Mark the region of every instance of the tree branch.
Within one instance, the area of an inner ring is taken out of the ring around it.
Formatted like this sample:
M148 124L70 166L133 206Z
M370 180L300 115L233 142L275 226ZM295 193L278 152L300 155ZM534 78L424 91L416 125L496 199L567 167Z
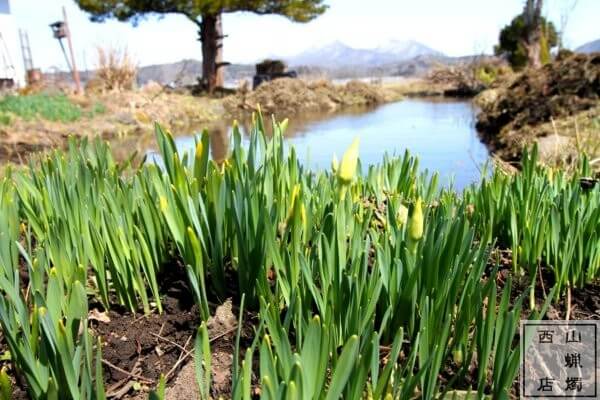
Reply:
M196 24L198 28L201 28L202 24L196 17L191 14L184 12L180 12L181 14L185 16L195 24Z

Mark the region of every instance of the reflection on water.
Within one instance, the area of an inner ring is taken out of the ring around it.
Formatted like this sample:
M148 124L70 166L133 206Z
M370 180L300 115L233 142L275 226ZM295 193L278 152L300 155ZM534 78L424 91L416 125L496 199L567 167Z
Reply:
M360 137L360 155L363 166L378 163L386 152L392 155L402 155L406 149L419 158L421 168L439 172L445 182L452 180L455 188L460 189L479 178L481 165L488 160L488 151L480 141L474 127L475 110L470 103L454 101L433 101L429 100L406 100L370 109L361 108L348 110L343 113L329 114L308 114L291 119L286 134L287 143L294 146L300 160L312 169L324 169L329 168L333 154L337 153L338 159L356 135ZM211 135L211 156L218 161L223 160L227 154L230 143L230 129L224 126L214 126L210 129ZM176 145L182 150L193 148L195 139L190 136L176 137Z
M219 164L220 164L227 158L230 144L230 134L228 128L222 126L220 127L216 127L210 130L210 140L211 158Z

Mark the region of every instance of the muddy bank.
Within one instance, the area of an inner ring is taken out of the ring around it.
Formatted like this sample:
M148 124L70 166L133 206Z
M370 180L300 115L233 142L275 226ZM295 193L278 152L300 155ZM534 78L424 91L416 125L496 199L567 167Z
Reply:
M126 159L135 151L142 152L147 148L153 137L153 126L155 121L176 134L188 134L211 126L219 122L229 125L232 119L238 118L256 108L259 103L265 115L275 114L283 118L303 112L331 112L358 106L372 106L397 100L402 97L397 87L386 87L381 84L371 84L355 81L339 86L326 81L308 83L298 79L280 79L263 85L254 91L240 89L236 93L217 97L197 96L188 91L173 91L157 85L149 85L139 90L80 96L69 96L69 101L84 110L98 104L104 108L103 112L83 117L73 122L50 121L39 117L26 119L11 114L10 123L0 125L0 163L24 163L32 153L66 146L68 136L85 137L99 137L113 143L117 158Z
M518 159L523 147L537 141L543 146L554 147L563 150L575 145L574 140L582 140L582 136L589 136L592 140L598 133L598 127L594 127L593 121L598 119L600 107L600 52L589 55L574 55L564 59L555 61L538 70L528 70L519 75L511 82L505 86L484 92L476 98L476 103L481 107L476 126L484 140L492 150L504 159L512 161ZM580 126L588 126L593 131L581 131ZM573 124L573 129L568 128Z
M50 121L39 117L26 119L13 115L9 124L0 124L0 163L6 162L23 163L31 153L48 149L64 147L69 136L84 137L97 137L118 143L131 141L146 137L152 137L154 121L158 121L165 127L174 132L186 132L199 129L221 117L224 112L220 99L193 96L188 93L178 93L167 91L158 85L146 87L140 90L80 96L69 96L69 100L84 110L95 104L101 104L105 110L90 117L84 116L75 121L69 122ZM129 153L136 149L132 148Z
M259 104L264 114L275 114L283 118L304 112L335 112L345 107L358 106L367 106L380 104L397 100L403 97L395 90L386 86L356 81L351 81L342 85L337 85L324 80L309 82L299 79L282 78L261 85L256 90L247 92L241 91L237 94L224 99L223 106L228 113L234 116L242 115L252 111L256 111Z

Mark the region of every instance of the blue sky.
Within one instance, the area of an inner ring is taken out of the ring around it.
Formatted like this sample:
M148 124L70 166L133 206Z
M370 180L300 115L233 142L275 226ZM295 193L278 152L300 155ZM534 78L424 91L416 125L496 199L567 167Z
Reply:
M328 0L330 8L324 15L307 24L295 24L280 16L258 16L247 13L228 14L224 18L224 29L227 36L224 47L226 61L235 62L251 62L269 56L294 54L308 48L339 40L356 47L375 47L392 39L404 40L413 39L447 54L455 56L492 51L500 29L522 8L523 0ZM182 16L170 15L161 19L151 17L136 28L127 23L112 21L100 24L90 22L87 16L70 0L11 0L11 7L18 26L28 31L35 65L44 69L55 66L66 68L58 43L52 37L48 24L61 18L61 6L66 6L74 36L78 64L85 69L94 67L97 46L127 47L139 65L173 62L186 58L200 58L200 49L195 26ZM565 44L572 48L600 37L598 18L600 11L600 0L547 0L544 13L559 27L562 14L576 3L565 28Z

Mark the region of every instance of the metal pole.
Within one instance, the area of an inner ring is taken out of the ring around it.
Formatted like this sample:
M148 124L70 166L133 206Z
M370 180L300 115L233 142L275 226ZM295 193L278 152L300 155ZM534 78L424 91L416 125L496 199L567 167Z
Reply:
M71 38L71 34L69 26L67 19L66 9L63 5L63 19L65 27L68 44L70 53L71 63L73 78L75 82L77 95L82 93L79 73L76 64L73 47Z

